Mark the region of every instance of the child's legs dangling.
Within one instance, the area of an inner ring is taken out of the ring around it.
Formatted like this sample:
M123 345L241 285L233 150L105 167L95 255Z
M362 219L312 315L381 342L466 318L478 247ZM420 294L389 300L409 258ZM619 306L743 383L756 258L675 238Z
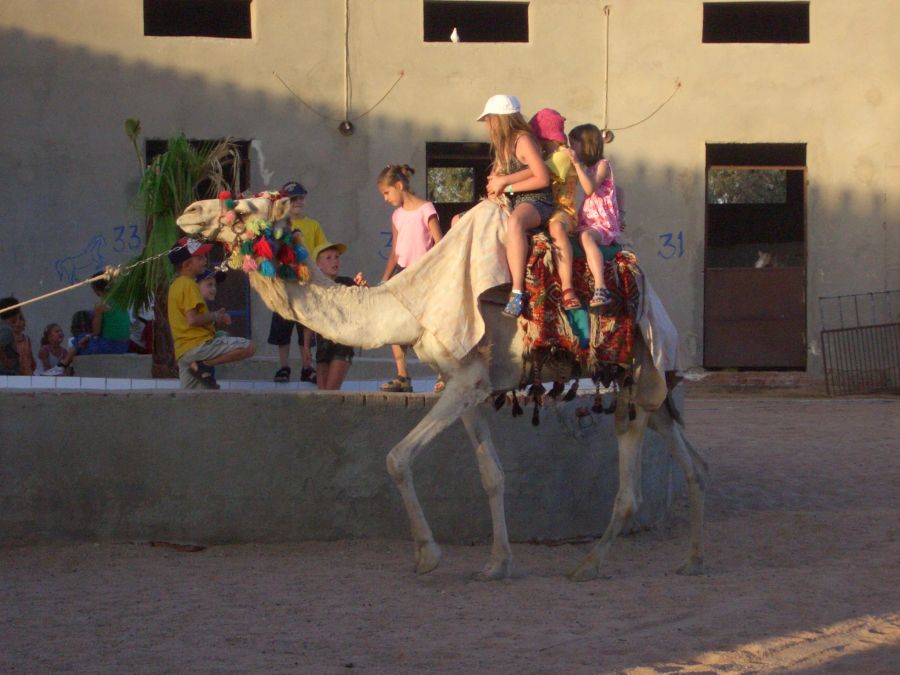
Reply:
M605 284L603 274L603 261L602 254L599 248L599 242L595 233L591 230L586 230L580 233L580 240L585 252L587 262L595 283L595 288L605 288Z
M554 217L549 222L548 228L553 244L556 261L557 269L560 278L562 289L564 293L572 288L573 282L573 252L567 229L563 221L559 220Z
M515 207L509 217L507 227L507 238L506 245L508 262L510 269L512 284L512 291L522 293L524 286L524 279L528 252L527 235L528 231L540 225L541 221L541 215L531 203L523 202Z

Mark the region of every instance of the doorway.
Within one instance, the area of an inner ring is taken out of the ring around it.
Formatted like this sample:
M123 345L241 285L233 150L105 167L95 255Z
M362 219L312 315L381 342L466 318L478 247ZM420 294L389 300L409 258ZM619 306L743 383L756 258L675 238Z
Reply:
M704 273L704 367L711 369L734 368L743 369L806 370L806 144L708 144L706 167L706 207Z
M475 205L485 193L485 187L491 164L490 145L486 143L474 143L430 142L426 144L427 199L434 203L442 230L446 233L450 226L452 217L467 210Z

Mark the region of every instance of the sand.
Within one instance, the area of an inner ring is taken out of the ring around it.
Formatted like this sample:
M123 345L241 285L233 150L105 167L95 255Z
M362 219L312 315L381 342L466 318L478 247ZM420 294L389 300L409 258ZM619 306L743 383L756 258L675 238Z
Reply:
M689 435L709 460L713 474L707 504L707 575L687 578L673 574L686 551L686 506L680 503L667 522L654 529L619 539L598 581L574 585L562 576L583 554L584 546L515 545L516 571L512 580L486 584L469 579L487 558L486 546L446 546L442 566L425 577L414 576L409 542L376 540L210 548L192 553L135 543L61 544L0 549L0 670L7 672L87 671L144 672L176 671L427 672L772 672L888 673L900 671L900 546L898 542L900 401L737 399L688 400Z

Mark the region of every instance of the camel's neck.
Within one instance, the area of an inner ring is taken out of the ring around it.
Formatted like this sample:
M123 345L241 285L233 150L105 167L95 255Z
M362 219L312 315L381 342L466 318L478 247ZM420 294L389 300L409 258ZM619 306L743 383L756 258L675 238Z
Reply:
M264 277L253 271L250 275L251 285L269 308L285 317L296 321L329 339L342 344L366 348L373 348L388 344L414 344L421 337L422 327L409 311L383 286L371 288L350 287L322 282L321 275L316 274L316 279L309 283L300 284L295 281Z

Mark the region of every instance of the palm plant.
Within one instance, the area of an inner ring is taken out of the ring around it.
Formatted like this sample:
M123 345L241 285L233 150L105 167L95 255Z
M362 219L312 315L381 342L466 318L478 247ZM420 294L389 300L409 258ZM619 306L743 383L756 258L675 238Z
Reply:
M167 291L174 272L165 254L180 235L175 221L188 205L197 199L212 197L222 190L240 185L240 158L237 148L230 139L219 142L192 143L180 134L168 141L167 150L156 156L143 172L135 205L145 222L145 244L141 252L129 262L129 269L116 280L109 298L110 302L136 312L153 305L154 316L153 377L173 377L177 375L172 340L167 317ZM130 138L135 125L126 123Z

